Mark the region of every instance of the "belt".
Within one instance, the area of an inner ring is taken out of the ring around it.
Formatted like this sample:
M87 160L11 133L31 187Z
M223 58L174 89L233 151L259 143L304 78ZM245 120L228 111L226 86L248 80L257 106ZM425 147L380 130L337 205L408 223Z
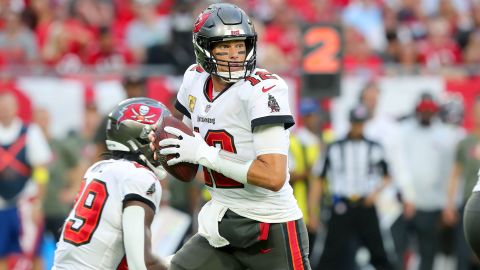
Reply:
M353 206L363 205L365 201L366 197L361 196L357 195L347 196L349 197L343 196L339 196L335 195L334 194L333 199L334 204L341 203L339 202L344 203L348 205Z

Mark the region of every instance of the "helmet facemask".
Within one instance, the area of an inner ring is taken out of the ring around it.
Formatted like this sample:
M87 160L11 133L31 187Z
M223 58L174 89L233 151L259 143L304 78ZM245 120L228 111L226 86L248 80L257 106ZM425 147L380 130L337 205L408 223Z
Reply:
M134 139L127 141L135 154L139 156L137 157L159 177L159 179L163 179L164 172L157 168L161 166L160 159L154 160L154 153L151 149L149 144L148 135L153 128L145 126L145 130L147 131L147 137L139 139Z
M257 36L253 25L248 17L242 9L230 4L214 4L205 10L198 18L193 31L193 42L197 63L208 73L219 77L228 83L234 83L249 76L255 68L256 64L256 46ZM227 41L245 41L246 57L244 61L234 61L216 60L212 52L216 43ZM226 68L224 71L220 71L220 67ZM241 70L236 71L237 67L242 67Z
M256 64L256 35L255 37L243 38L227 39L216 41L209 41L207 48L203 48L196 42L194 42L197 59L199 55L204 60L200 62L204 70L211 74L219 77L228 83L234 83L249 76L255 68ZM216 43L223 41L234 41L236 40L244 40L246 49L246 57L244 61L237 61L217 60L213 54L213 49ZM241 70L234 71L231 69L235 69L242 66ZM226 70L220 71L220 67L226 67Z

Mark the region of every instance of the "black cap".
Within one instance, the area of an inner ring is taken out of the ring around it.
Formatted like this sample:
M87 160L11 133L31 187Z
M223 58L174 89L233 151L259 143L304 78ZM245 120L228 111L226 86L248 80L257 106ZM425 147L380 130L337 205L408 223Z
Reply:
M367 108L363 105L357 105L350 111L349 118L351 122L363 122L367 120L368 118L368 112Z

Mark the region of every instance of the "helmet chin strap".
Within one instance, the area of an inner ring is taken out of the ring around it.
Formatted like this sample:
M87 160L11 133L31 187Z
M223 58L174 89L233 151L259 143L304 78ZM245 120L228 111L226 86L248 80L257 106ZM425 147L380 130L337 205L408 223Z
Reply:
M166 178L167 174L165 170L160 166L156 167L148 161L148 159L142 154L140 154L139 157L154 173L159 179L160 180L162 180Z
M221 79L228 83L233 83L237 82L242 79L245 74L245 70L240 70L242 71L227 72L223 72L217 71L217 73Z

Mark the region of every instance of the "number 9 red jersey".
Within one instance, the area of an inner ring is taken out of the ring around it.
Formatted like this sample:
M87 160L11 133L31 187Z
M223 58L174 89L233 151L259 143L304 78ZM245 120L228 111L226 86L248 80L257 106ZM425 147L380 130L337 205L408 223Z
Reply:
M122 220L123 206L124 202L131 200L141 201L149 206L155 211L160 204L161 194L161 187L159 181L151 171L137 163L125 160L106 160L95 164L87 170L83 182L73 209L67 218L63 228L62 234L55 253L54 270L67 269L71 270L90 269L117 269L125 255L123 241Z

